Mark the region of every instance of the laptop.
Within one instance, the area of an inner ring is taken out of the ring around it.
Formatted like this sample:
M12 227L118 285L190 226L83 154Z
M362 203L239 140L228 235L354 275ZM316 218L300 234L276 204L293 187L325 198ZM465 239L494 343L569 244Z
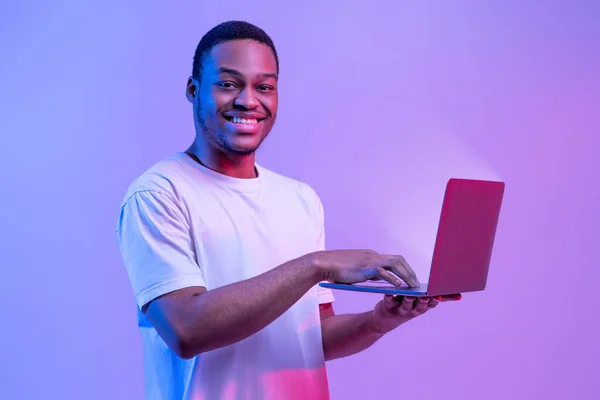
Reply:
M382 280L351 284L321 282L320 286L332 289L422 297L457 294L485 290L492 252L505 186L503 182L452 178L448 181L443 201L428 282L422 283L420 287L396 286Z

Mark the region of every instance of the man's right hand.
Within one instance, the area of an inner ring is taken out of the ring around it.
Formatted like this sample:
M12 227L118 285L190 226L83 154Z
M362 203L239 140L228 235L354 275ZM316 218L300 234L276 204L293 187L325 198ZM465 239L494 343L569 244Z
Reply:
M324 280L331 282L352 284L371 280L382 279L394 285L399 286L404 282L411 287L418 287L420 284L413 270L403 257L399 255L386 255L380 254L372 250L335 250L331 251L322 251L311 254L313 264L323 272Z

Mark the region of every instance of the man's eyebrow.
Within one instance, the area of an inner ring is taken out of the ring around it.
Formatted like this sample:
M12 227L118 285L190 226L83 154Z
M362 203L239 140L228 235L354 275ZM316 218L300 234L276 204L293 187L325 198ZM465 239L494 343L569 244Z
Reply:
M219 74L220 74L224 73L240 77L244 76L243 75L240 71L233 69L225 67L221 67L217 69ZM257 76L261 79L265 79L272 78L276 80L278 79L278 74L276 73L261 73Z
M259 78L264 79L272 78L276 80L278 80L278 74L276 73L262 73L258 75Z
M234 69L223 67L218 68L218 74L225 73L237 76L242 76L242 73Z

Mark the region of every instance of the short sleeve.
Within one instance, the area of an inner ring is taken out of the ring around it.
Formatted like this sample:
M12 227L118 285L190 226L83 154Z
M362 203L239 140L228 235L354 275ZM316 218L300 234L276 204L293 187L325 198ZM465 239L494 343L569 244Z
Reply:
M326 249L325 242L325 233L324 214L324 210L321 201L317 196L317 209L316 216L318 220L319 231L319 235L317 243L317 251L323 251ZM324 288L320 286L317 286L317 290L318 300L319 304L325 304L334 302L334 296L332 290L328 288Z
M181 289L194 286L205 286L205 281L197 261L188 222L180 206L168 193L148 190L134 193L122 206L117 227L117 239L126 270L140 310L151 301L162 295Z

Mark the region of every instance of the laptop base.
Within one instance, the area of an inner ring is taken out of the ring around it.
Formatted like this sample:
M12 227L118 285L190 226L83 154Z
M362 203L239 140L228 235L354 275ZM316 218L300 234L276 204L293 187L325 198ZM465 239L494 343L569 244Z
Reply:
M323 282L318 285L325 288L326 288L350 291L397 295L413 296L418 297L427 297L427 284L421 284L421 286L412 288L404 284L401 286L395 286L383 281L370 281L356 284L347 284Z

